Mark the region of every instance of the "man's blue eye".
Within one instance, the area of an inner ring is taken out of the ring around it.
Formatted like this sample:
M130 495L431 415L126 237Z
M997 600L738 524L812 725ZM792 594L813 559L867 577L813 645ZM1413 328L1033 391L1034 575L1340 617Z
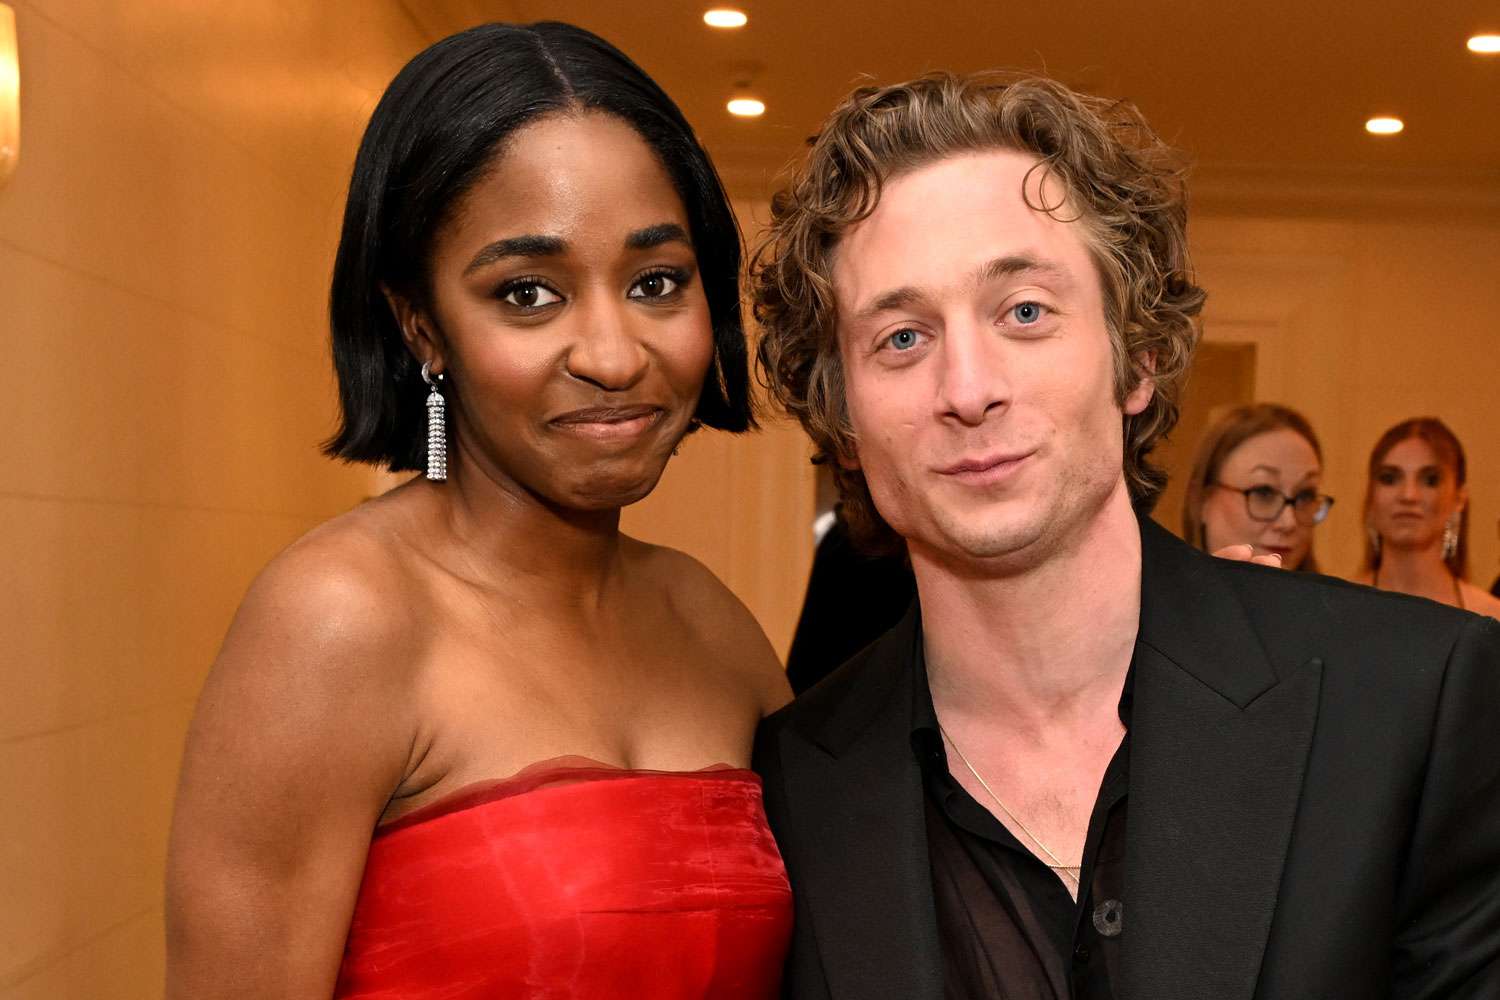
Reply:
M915 331L908 329L896 331L889 339L889 343L899 351L906 351L918 344L918 336Z
M1023 302L1013 307L1012 313L1016 320L1025 325L1033 324L1041 318L1042 312L1042 306L1035 302Z

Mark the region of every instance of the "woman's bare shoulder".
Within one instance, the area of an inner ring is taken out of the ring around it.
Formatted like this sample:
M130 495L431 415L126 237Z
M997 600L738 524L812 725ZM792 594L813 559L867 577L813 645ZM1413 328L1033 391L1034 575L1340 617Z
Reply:
M409 558L404 556L389 516L365 504L311 530L274 557L252 582L232 624L216 668L243 669L273 676L289 669L304 672L311 669L320 674L351 668L367 680L409 661L410 641L414 634L412 604L417 591Z
M1461 589L1466 609L1488 617L1500 619L1500 599L1476 586L1467 582L1462 582Z
M717 660L743 672L761 700L764 715L774 711L791 698L783 665L757 619L736 594L701 561L677 549L628 540L651 579L655 581L695 637L715 651Z

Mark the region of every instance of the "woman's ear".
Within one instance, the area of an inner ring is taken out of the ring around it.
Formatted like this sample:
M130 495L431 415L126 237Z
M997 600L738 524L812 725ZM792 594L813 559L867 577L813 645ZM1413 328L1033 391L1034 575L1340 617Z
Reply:
M381 289L408 349L419 363L430 363L433 374L441 373L446 368L445 347L434 323L426 311L407 296L394 291L382 283Z

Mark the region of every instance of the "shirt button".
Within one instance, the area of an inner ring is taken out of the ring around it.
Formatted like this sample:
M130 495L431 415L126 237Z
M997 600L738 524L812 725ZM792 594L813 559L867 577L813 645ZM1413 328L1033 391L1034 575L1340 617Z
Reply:
M1119 936L1123 930L1123 904L1120 900L1110 899L1104 901L1095 908L1092 915L1092 921L1095 929L1102 937L1111 938Z
M1074 960L1080 964L1089 962L1090 955L1090 951L1087 945L1079 944L1074 950Z

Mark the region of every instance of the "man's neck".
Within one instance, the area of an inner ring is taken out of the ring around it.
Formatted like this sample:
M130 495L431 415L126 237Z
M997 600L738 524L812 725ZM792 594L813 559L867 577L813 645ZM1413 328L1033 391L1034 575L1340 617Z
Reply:
M912 560L920 597L925 653L934 701L942 715L981 716L1019 731L1040 732L1087 721L1116 706L1131 658L1139 622L1141 566L1140 528L1122 482L1105 506L1072 537L1029 567L1011 572L961 574L913 547Z

